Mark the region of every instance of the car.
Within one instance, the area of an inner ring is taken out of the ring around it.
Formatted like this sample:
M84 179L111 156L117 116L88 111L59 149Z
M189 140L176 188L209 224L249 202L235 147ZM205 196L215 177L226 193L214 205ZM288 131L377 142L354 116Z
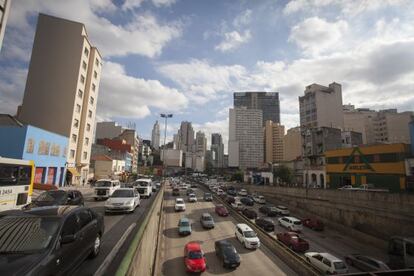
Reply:
M190 242L185 245L184 252L184 262L186 269L187 272L197 273L204 272L206 269L206 259L199 243L195 242Z
M121 187L120 182L119 180L104 179L100 179L95 183L94 190L94 198L95 200L106 199L110 197L115 190Z
M235 189L231 189L229 190L228 188L227 193L228 195L233 196L237 196L237 191Z
M181 211L185 211L186 209L186 207L183 199L181 198L176 198L175 202L175 206L174 207L176 212Z
M105 213L114 212L126 212L133 213L137 207L140 206L140 195L136 189L132 188L121 188L114 191L113 193L105 203Z
M277 233L276 235L277 239L287 246L292 250L296 252L300 252L302 253L308 250L309 250L309 243L298 235L297 233L293 232L285 232L283 233Z
M254 205L254 201L250 198L246 197L244 197L240 199L240 202L247 206L252 206Z
M287 207L286 207L282 205L278 205L277 207L276 205L276 209L279 215L288 216L290 213Z
M219 190L218 188L216 192L217 194L217 195L221 196L219 195L225 195L225 193L220 187Z
M255 219L257 218L257 214L253 209L249 208L245 208L242 210L242 214L248 218L251 219Z
M266 202L265 198L263 198L265 197L260 195L257 195L253 196L254 203L255 202L261 204L265 204Z
M227 209L224 205L220 204L218 204L215 208L215 213L216 211L217 215L225 217L229 215L229 213Z
M238 193L239 196L247 196L248 194L247 190L243 189L241 189Z
M225 240L215 241L215 251L216 255L220 260L221 261L224 268L236 268L240 265L241 259L236 249L229 241Z
M279 225L284 227L291 231L297 232L301 232L303 229L301 220L298 219L294 217L289 217L285 216L287 217L282 217L278 219L278 221Z
M172 193L173 196L179 196L180 194L180 189L178 188L173 188Z
M189 195L188 200L190 202L197 202L197 198L195 194L193 193Z
M323 273L330 274L344 274L348 273L348 268L344 262L338 258L328 253L308 252L305 255L306 260Z
M345 262L349 265L355 267L360 270L365 272L380 271L387 271L391 270L385 263L372 257L366 256L359 254L352 254L345 256Z
M241 223L236 225L235 235L236 237L243 246L248 249L256 249L260 247L260 241L255 232L246 224Z
M190 194L194 194L196 192L194 190L190 188L191 189L187 189L186 194L188 197Z
M199 186L195 183L193 183L189 186L192 188L196 188Z
M264 230L268 232L270 232L274 231L274 223L271 219L262 217L255 219L255 224Z
M324 223L321 221L317 219L311 218L307 218L302 220L302 224L307 227L313 229L311 230L323 231L324 227Z
M40 194L37 198L32 200L32 202L22 207L23 210L27 210L33 208L45 206L73 205L77 205L84 206L84 200L83 196L81 192L76 190L66 190L68 191L60 190L50 190Z
M192 233L191 223L189 219L185 217L181 217L178 223L178 232L180 236L184 236L189 235Z
M277 211L276 207L268 205L266 206L262 206L259 208L259 212L260 212L270 217L274 217L278 215L278 211Z
M230 204L235 202L235 197L228 195L227 194L225 201Z
M0 227L2 234L0 250L0 257L2 261L0 268L0 275L72 275L75 269L79 267L85 259L97 257L100 252L104 230L104 223L103 216L89 208L81 206L45 206L33 208L29 210L11 210L2 212L0 216Z
M244 209L245 208L243 204L239 201L236 200L235 202L231 203L231 206L235 209L240 211Z
M345 185L343 186L338 188L338 190L351 190L356 189L351 185Z
M159 190L161 187L161 183L160 182L156 182L155 185L157 190Z
M203 228L207 229L211 229L215 227L215 223L213 217L208 213L203 213L200 218L200 222Z
M213 199L212 194L210 193L205 192L203 197L205 201L212 201Z

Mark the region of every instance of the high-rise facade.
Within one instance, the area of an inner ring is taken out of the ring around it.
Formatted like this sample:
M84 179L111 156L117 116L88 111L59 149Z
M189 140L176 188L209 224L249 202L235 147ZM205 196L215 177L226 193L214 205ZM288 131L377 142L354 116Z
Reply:
M302 139L301 134L300 127L293 127L295 128L288 129L286 134L284 137L284 155L283 160L286 161L291 161L296 159L302 155Z
M153 127L152 131L151 142L152 147L156 150L159 150L160 142L160 129L158 121L157 120Z
M116 124L118 123L111 121L109 122L97 122L96 125L95 140L102 139L106 138L111 139L118 137L123 131L124 130L122 126Z
M265 163L270 164L278 163L283 161L284 151L283 139L284 137L284 126L279 124L280 123L275 123L269 120L265 122L264 135L264 151Z
M40 14L38 20L31 58L22 106L19 108L18 117L23 122L69 137L69 143L67 151L67 165L69 170L73 175L72 182L76 184L86 182L88 177L91 148L92 143L102 63L102 59L98 50L89 41L85 27L82 23L75 22L51 16Z
M126 141L126 143L132 146L132 160L131 164L132 168L132 172L135 173L138 171L138 160L140 147L140 143L135 129L124 129L122 133L118 136L118 139L122 139Z
M178 149L182 150L184 152L191 152L193 151L194 139L194 131L191 122L183 121L178 132L178 136L179 145Z
M304 90L305 95L299 97L300 115L300 124L303 131L306 128L328 127L344 129L344 119L342 101L342 89L340 84L333 82L328 87L317 84L312 84L306 87L305 92Z
M211 136L211 159L213 168L223 168L224 166L224 147L223 140L221 134L217 133L213 133Z
M195 152L198 153L202 154L204 156L206 152L207 148L207 140L204 133L200 131L199 130L196 134L195 147Z
M256 109L248 109L244 107L242 108L230 108L229 113L229 167L238 167L242 169L253 168L260 168L263 164L263 132L262 125L263 115L262 110Z
M276 123L280 123L280 107L279 96L278 92L236 92L233 94L234 102L234 108L242 107L246 107L248 109L257 109L262 110L263 127L266 121L270 120Z

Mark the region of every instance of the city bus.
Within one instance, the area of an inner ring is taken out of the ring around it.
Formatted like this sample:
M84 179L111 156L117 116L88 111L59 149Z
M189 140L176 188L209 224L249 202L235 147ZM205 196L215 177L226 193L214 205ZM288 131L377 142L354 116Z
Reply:
M33 161L24 160L7 158L0 157L0 211L15 209L19 209L23 206L31 202L31 197L33 192L34 172L35 169Z

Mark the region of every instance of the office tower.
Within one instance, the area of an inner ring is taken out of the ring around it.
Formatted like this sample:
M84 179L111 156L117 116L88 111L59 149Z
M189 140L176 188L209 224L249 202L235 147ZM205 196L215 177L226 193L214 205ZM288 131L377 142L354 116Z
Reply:
M198 153L199 153L204 156L206 152L207 148L207 140L204 133L200 131L199 130L196 134L195 147L195 152Z
M217 133L213 133L211 136L211 159L213 168L223 168L224 166L224 147L223 140L221 134Z
M10 10L11 0L3 0L1 1L0 2L0 51L1 49L4 36L9 13Z
M241 107L245 107L249 109L257 109L262 110L263 122L263 127L266 120L270 120L276 123L280 123L280 111L279 94L276 92L235 92L233 96L234 98L234 107L236 108Z
M153 127L152 131L151 142L152 147L156 150L159 150L160 142L160 129L158 121L157 120Z
M193 151L194 139L194 131L191 122L183 121L178 132L179 140L179 149L183 150L184 154L186 152L191 152Z
M38 20L22 106L19 108L18 117L23 122L69 137L67 160L68 171L72 174L72 183L83 183L87 181L89 169L90 155L94 129L102 60L100 53L90 42L84 24L42 14L40 14Z
M264 139L265 159L265 163L270 164L278 163L283 161L284 151L283 139L284 137L284 126L279 124L280 123L275 123L271 121L266 121L264 131Z
M293 127L295 128L288 129L286 134L283 139L284 141L284 155L283 160L286 161L291 161L296 159L302 155L302 139L301 134L300 127Z
M238 167L242 169L253 168L260 168L263 164L263 138L262 119L263 114L261 110L257 109L248 109L244 107L242 108L230 108L229 113L229 167Z

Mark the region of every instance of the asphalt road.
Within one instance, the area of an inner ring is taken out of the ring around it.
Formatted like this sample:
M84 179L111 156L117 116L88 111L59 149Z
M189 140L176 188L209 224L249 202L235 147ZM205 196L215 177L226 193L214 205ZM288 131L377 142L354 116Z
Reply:
M220 217L215 214L214 209L215 205L211 202L206 202L202 200L203 191L196 189L198 199L198 203L188 203L185 195L185 191L181 191L182 197L186 202L186 211L178 213L174 212L174 202L176 197L172 196L171 188L167 188L164 197L165 202L162 238L160 245L161 255L161 275L186 275L183 257L183 251L185 244L191 241L196 241L200 243L205 254L207 265L207 271L202 275L235 275L240 276L247 275L251 276L256 275L296 275L294 271L292 270L265 247L262 245L260 249L256 250L249 250L244 248L235 237L235 227L236 221L231 217ZM221 262L216 258L214 247L214 241L222 239L227 239L235 246L241 257L241 264L237 269L233 270L223 269ZM178 234L177 224L180 217L187 216L193 223L193 230L192 234L186 237L180 237ZM210 230L204 230L201 226L199 221L200 215L205 212L209 212L213 217L216 224L214 229Z

